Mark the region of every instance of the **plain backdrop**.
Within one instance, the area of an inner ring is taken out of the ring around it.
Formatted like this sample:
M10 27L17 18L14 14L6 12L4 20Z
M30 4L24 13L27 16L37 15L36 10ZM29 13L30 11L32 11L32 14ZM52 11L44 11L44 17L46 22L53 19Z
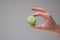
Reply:
M0 40L60 40L60 35L57 35L50 33L40 30L37 30L32 28L28 25L26 20L28 16L29 16L34 13L31 9L33 7L40 7L45 9L52 15L54 19L57 24L60 24L60 0L0 0ZM39 17L37 17L38 21L37 23L41 24L42 22L43 24L43 18Z

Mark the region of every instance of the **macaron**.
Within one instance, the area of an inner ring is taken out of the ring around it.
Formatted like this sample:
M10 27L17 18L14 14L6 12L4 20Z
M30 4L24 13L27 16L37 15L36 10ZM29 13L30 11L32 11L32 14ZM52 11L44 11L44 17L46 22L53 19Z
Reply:
M35 17L31 15L31 17L30 15L27 19L27 23L31 25L34 25L36 22L37 21Z

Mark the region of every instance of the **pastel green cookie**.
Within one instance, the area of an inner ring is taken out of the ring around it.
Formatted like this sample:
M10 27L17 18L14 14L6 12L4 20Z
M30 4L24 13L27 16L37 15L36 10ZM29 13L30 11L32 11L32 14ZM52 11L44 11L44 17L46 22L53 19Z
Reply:
M37 20L36 19L34 16L29 16L27 19L28 24L32 25L36 23Z

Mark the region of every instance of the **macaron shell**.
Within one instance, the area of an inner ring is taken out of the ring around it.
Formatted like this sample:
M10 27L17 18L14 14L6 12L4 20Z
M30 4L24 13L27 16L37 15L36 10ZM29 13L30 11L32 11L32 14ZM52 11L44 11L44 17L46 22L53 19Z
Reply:
M29 16L27 19L28 24L32 25L36 23L37 20L36 19L34 16Z

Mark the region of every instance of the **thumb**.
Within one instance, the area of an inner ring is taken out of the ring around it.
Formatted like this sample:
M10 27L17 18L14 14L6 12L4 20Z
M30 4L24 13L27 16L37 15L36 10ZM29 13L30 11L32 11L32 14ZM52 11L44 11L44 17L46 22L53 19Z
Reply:
M40 25L35 24L31 26L34 27L32 28L44 30L45 28L43 24L41 25Z

